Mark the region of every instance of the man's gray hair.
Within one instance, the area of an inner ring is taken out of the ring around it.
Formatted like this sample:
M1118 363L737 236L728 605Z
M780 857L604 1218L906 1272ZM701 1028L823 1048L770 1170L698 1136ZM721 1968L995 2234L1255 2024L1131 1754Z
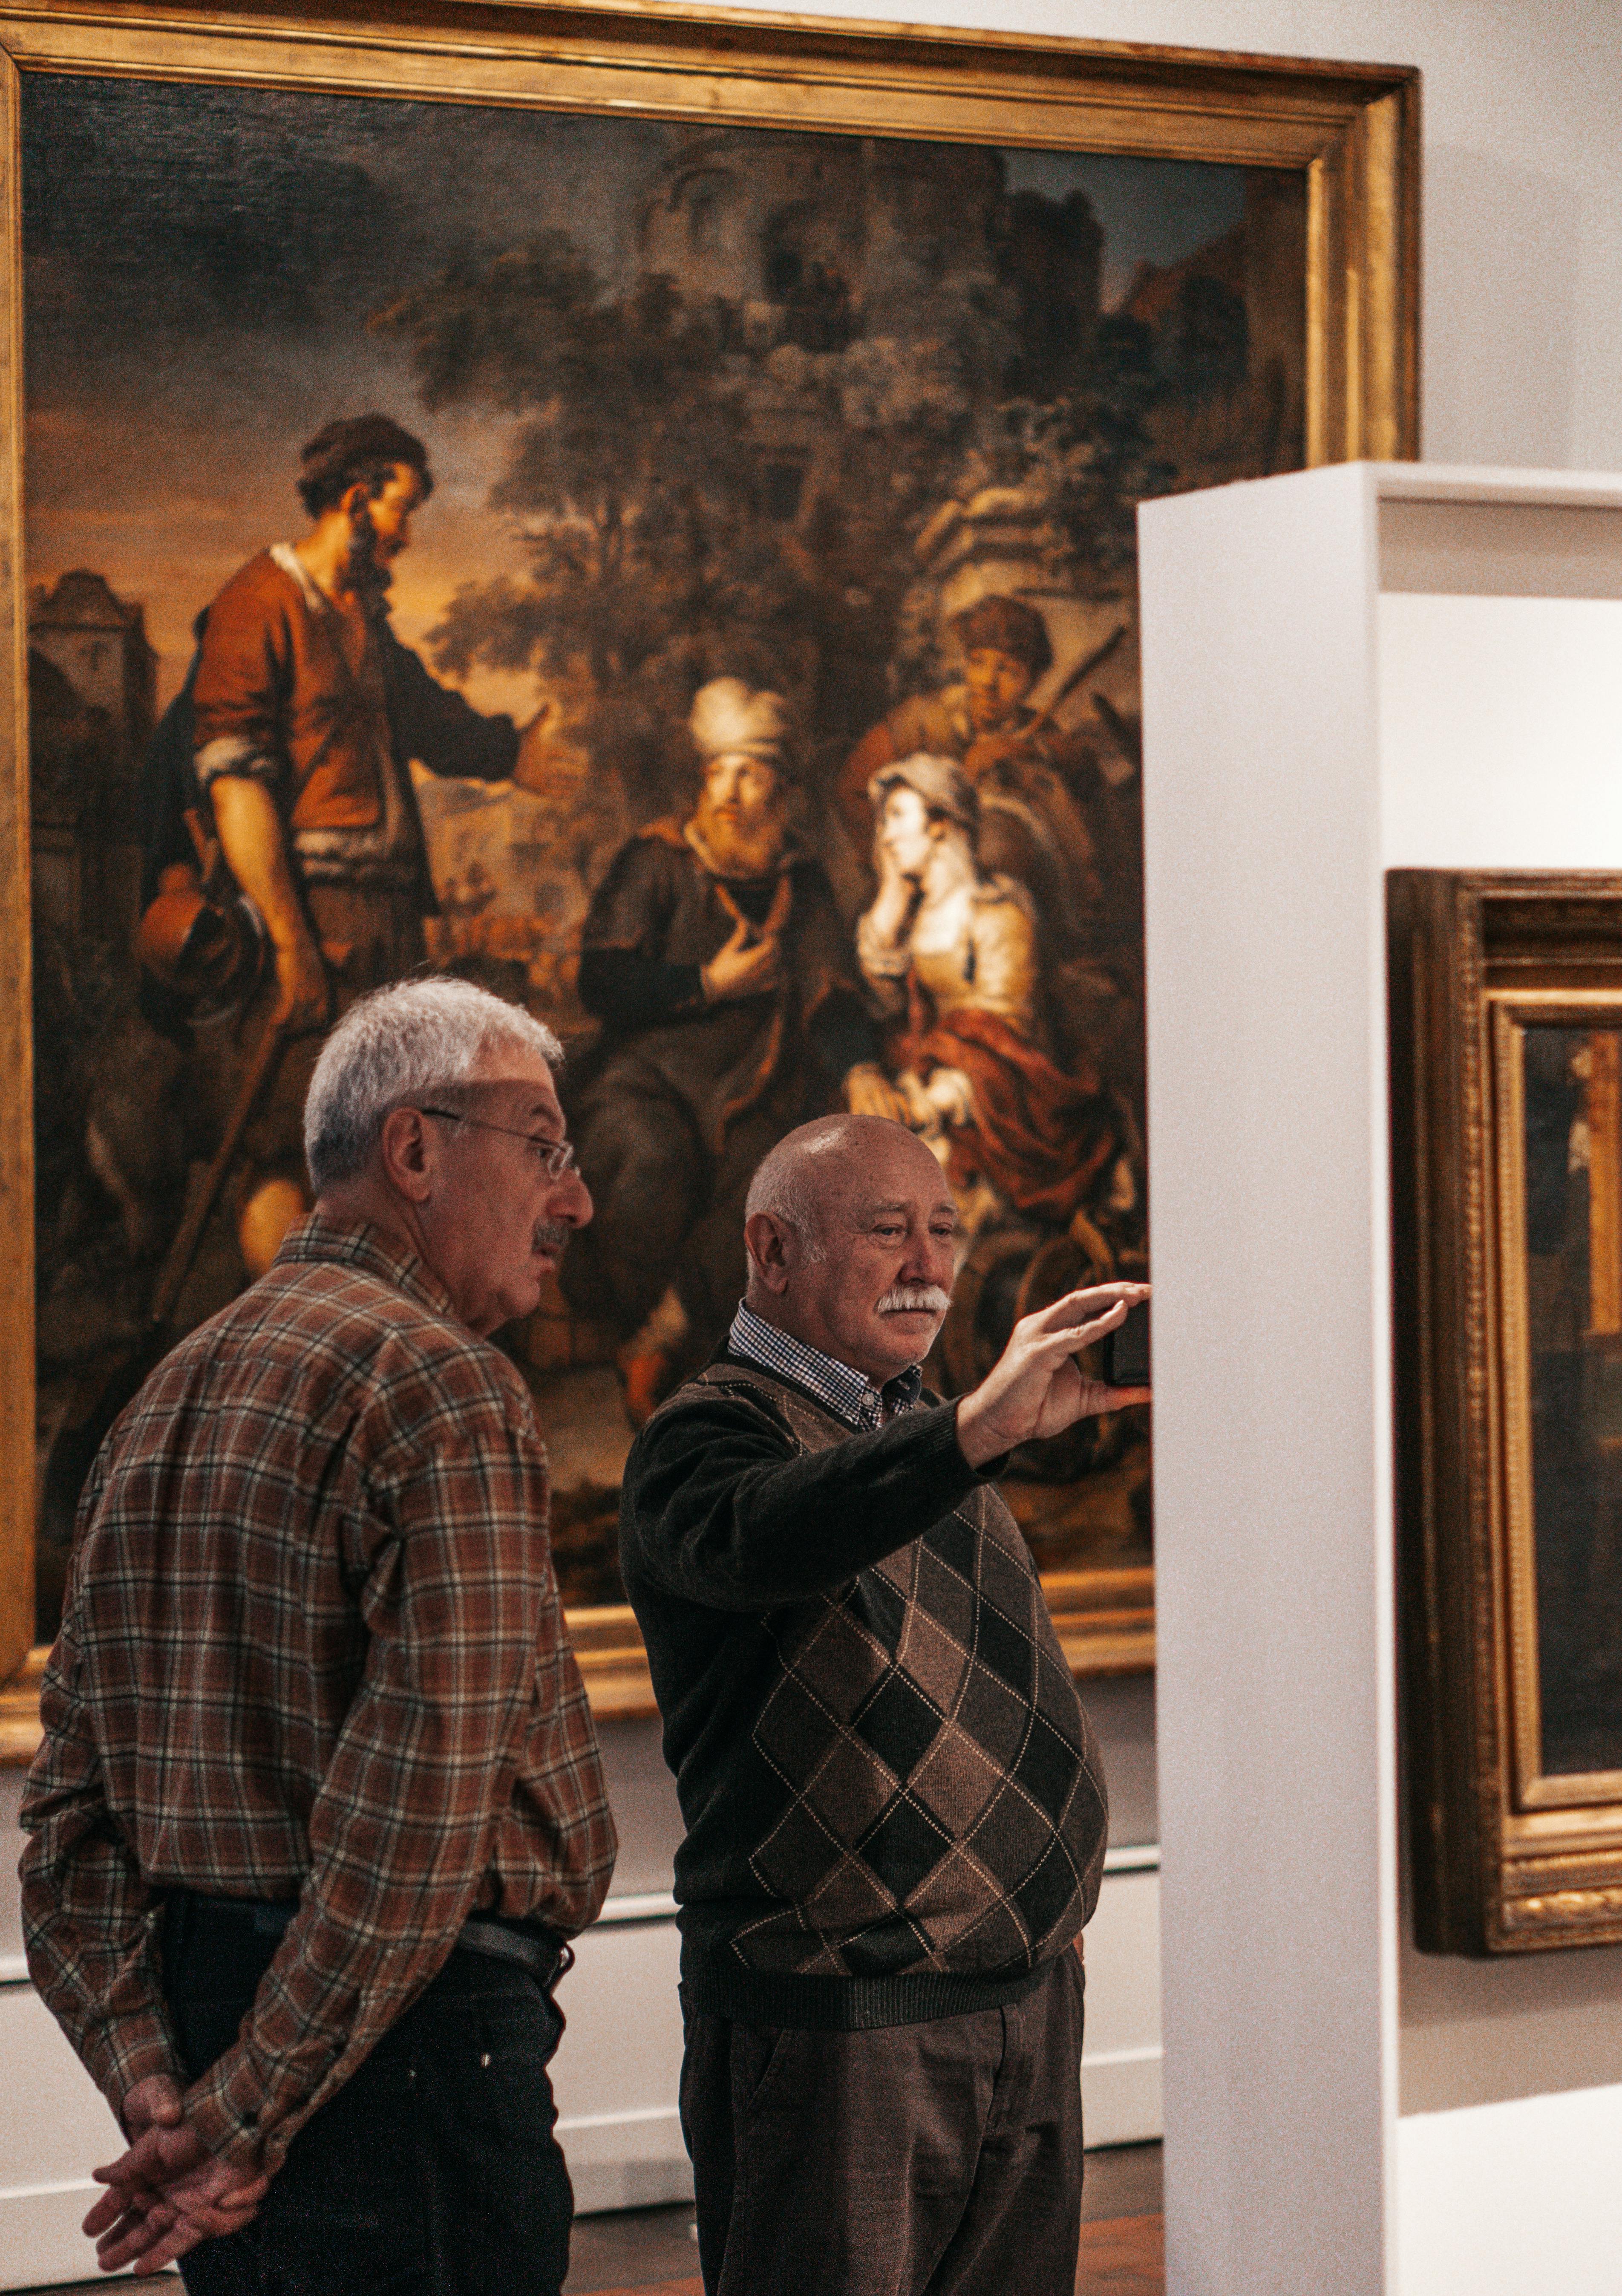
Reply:
M827 1254L812 1190L807 1185L804 1160L779 1156L774 1150L764 1160L752 1179L745 1203L745 1222L760 1212L770 1215L794 1233L807 1260L822 1260Z
M377 1144L384 1119L393 1109L463 1085L487 1052L505 1048L541 1058L555 1072L562 1062L562 1049L554 1033L523 1010L463 980L426 979L391 984L359 999L334 1027L317 1060L305 1104L305 1151L315 1193L360 1175Z

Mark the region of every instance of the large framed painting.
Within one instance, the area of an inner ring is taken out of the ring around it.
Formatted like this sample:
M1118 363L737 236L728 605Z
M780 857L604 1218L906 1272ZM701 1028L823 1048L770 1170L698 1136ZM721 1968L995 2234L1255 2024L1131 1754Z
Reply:
M938 1151L962 1208L962 1270L930 1375L947 1393L974 1382L1020 1313L1082 1280L1146 1266L1135 503L1146 495L1416 447L1418 80L1412 71L659 9L535 4L0 7L9 326L0 333L9 773L4 800L4 1666L53 1632L78 1488L102 1430L144 1365L251 1278L304 1203L297 1104L324 1020L374 980L426 964L520 998L566 1041L566 1104L598 1211L537 1316L501 1337L532 1383L553 1459L558 1564L590 1682L607 1710L647 1703L646 1676L615 1571L616 1488L635 1424L716 1345L741 1285L741 1195L753 1161L795 1121L840 1104L895 1114ZM1019 1458L1006 1487L1078 1668L1143 1668L1153 1655L1150 1427L1128 1414ZM321 646L323 516L349 501L378 679ZM322 676L370 718L373 749L322 748ZM278 997L310 1033L267 1029Z
M1405 1734L1417 1939L1422 1948L1479 1955L1622 1941L1622 875L1413 873L1389 878L1399 1481L1405 1632Z

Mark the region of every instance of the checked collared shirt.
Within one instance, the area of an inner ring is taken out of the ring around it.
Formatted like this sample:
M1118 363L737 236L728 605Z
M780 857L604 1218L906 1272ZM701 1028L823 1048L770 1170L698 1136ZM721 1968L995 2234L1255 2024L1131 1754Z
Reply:
M922 1368L914 1365L880 1387L867 1375L770 1324L741 1302L728 1333L729 1352L795 1382L824 1405L854 1430L875 1430L897 1413L913 1408L921 1398Z
M344 2082L443 1964L468 1914L484 1910L575 1934L594 1918L607 1892L616 1847L585 1691L567 1643L548 1540L546 1461L525 1383L505 1357L456 1321L449 1297L422 1261L373 1227L314 1218L291 1232L267 1275L167 1357L119 1423L95 1464L83 1504L62 1628L45 1677L42 1742L24 1800L23 1910L33 1980L116 2111L139 2079L164 2072L186 2084L165 2010L157 1954L163 1893L299 1902L239 2039L190 2092L186 2117L211 2150L234 2165L276 2168L298 2129Z

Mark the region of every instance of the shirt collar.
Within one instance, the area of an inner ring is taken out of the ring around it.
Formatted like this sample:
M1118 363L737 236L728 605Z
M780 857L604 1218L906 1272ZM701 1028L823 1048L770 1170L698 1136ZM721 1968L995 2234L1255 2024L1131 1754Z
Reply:
M307 606L313 614L333 617L337 611L334 602L315 580L293 545L284 541L271 545L267 554L273 562L299 586ZM368 619L388 619L387 601L380 597L366 600L365 608Z
M337 1263L355 1267L402 1292L436 1313L459 1322L451 1295L420 1255L378 1226L364 1220L344 1221L328 1218L316 1211L298 1223L283 1238L272 1265Z
M274 563L294 581L301 592L307 605L312 611L324 614L332 611L332 602L322 590L291 544L282 542L271 545L268 554Z
M854 1430L873 1430L897 1413L911 1409L918 1402L922 1384L922 1366L914 1365L881 1386L864 1374L765 1322L741 1302L729 1331L728 1351L803 1387Z

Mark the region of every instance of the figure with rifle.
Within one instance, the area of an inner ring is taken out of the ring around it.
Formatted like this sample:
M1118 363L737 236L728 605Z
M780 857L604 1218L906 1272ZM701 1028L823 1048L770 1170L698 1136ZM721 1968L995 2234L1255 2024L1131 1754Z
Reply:
M868 851L875 828L867 795L872 777L897 760L922 752L959 765L977 791L981 809L981 857L987 868L1026 887L1043 917L1054 955L1096 953L1135 884L1131 824L1091 745L1055 722L1060 706L1117 651L1126 633L1124 624L1077 665L1041 713L1028 706L1027 696L1053 664L1052 645L1042 613L1021 600L993 593L951 618L948 627L962 656L962 676L936 693L906 698L863 736L842 769L837 792L841 816L859 853Z

